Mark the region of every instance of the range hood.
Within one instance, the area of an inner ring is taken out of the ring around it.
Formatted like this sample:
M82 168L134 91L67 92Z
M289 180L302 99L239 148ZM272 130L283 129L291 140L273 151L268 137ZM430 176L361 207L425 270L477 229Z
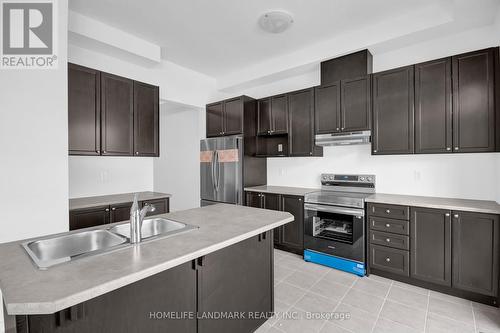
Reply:
M365 144L369 144L371 140L371 131L359 131L336 133L315 135L315 144L318 146L333 146L344 145Z

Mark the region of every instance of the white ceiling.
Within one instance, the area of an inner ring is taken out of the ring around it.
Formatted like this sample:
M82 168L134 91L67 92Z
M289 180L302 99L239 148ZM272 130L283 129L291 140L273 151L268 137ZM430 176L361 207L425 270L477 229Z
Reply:
M499 0L493 0L140 0L70 0L70 9L162 46L162 58L205 74L216 77L226 76L252 66L308 47L315 44L338 38L343 35L347 35L354 30L367 29L376 24L399 17L411 17L412 13L418 12L430 6L436 6L455 20L463 20L475 25L490 24L497 11ZM281 8L291 13L295 21L290 29L281 34L271 34L261 31L257 24L259 16L264 12Z

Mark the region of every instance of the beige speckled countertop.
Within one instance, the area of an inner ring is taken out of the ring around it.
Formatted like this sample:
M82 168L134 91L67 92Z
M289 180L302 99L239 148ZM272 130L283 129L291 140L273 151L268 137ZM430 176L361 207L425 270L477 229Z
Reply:
M125 247L115 251L82 258L44 270L39 270L34 264L21 246L22 241L0 244L0 285L8 315L23 314L50 314L104 294L184 263L293 221L293 217L290 213L224 204L217 204L204 207L160 215L159 216L197 226L198 229L166 238L161 238ZM99 229L103 227L90 228Z
M108 195L77 198L69 199L69 210L78 209L90 208L98 206L103 206L116 204L132 202L134 197L134 193L124 193L122 194ZM146 192L138 192L138 201L156 200L154 199L170 198L171 194L156 192L144 191Z
M465 211L485 213L496 214L500 214L500 204L494 201L478 200L462 199L450 198L432 197L405 195L376 193L366 198L365 201L371 203L381 203L419 207Z
M295 187L277 186L273 186L263 185L261 186L247 187L244 189L245 191L256 192L268 193L281 194L290 195L303 196L307 194L312 192L319 191L319 188L307 188Z

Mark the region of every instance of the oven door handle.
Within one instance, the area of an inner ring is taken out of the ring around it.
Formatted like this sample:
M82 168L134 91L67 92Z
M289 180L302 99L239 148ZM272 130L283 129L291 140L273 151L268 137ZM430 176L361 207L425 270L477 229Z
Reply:
M311 204L307 203L303 205L305 210L318 211L334 213L343 214L353 216L360 216L360 217L364 216L364 210L360 209L353 209L342 207L338 207L319 205Z

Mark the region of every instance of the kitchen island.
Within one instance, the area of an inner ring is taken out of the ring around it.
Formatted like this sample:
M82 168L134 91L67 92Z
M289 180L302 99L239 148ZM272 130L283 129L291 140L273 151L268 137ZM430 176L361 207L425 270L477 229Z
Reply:
M115 251L78 259L42 271L37 268L20 245L23 241L0 244L0 288L3 292L7 332L142 332L252 332L266 320L268 312L273 311L273 262L272 229L293 221L293 216L288 213L231 205L220 204L161 215L160 217L200 227L195 230L165 238L160 238L125 247ZM100 226L89 230L109 227Z

